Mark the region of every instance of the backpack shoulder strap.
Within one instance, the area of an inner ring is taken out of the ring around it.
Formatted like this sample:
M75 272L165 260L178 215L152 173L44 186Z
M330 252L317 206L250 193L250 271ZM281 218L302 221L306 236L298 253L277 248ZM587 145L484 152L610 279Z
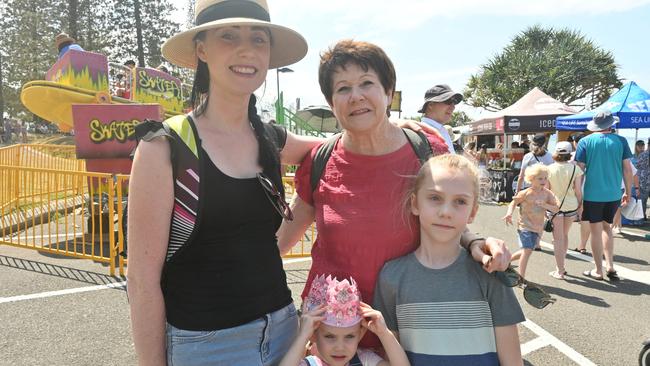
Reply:
M428 160L429 158L433 156L433 151L431 147L430 143L428 139L424 133L420 131L417 132L412 130L403 128L402 131L403 131L421 163L422 164Z
M338 140L340 140L341 134L339 133L332 136L325 141L317 150L313 158L311 173L310 178L310 182L312 193L317 187L320 179L324 171L325 167Z
M173 131L184 144L193 154L198 159L199 154L198 151L197 135L194 127L192 118L188 115L178 115L169 118L162 123L165 124L169 127L169 130Z
M166 261L172 260L175 255L183 250L194 238L200 219L199 215L202 203L200 199L202 190L200 182L202 176L200 154L200 143L197 131L194 125L192 117L188 115L177 115L166 120L162 123L167 127L172 138L171 144L173 153L172 160L174 187L174 204L171 221Z

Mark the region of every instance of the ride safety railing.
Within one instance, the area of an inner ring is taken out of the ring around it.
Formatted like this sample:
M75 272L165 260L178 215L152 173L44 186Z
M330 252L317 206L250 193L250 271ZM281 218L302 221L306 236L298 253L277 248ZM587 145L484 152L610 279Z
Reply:
M327 136L311 126L289 109L283 106L283 93L281 93L275 103L276 115L276 122L279 124L284 125L287 129L295 134L300 135L323 137Z
M49 145L16 145L0 149L0 244L30 249L63 256L93 260L107 266L111 275L124 276L127 264L127 215L128 175L86 172L84 162L74 158L74 147ZM313 224L303 237L285 257L309 257L316 234ZM285 189L288 199L294 195L293 177L284 177Z

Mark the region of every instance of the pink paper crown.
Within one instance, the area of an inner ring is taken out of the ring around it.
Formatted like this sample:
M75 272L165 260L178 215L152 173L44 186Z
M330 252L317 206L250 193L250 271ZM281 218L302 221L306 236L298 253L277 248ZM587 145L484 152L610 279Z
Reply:
M305 300L305 307L308 312L323 304L327 305L325 316L324 324L337 327L350 327L360 322L362 318L360 314L359 308L361 297L355 281L351 278L350 282L346 279L340 281L330 276L321 275L315 277L313 281L308 295Z

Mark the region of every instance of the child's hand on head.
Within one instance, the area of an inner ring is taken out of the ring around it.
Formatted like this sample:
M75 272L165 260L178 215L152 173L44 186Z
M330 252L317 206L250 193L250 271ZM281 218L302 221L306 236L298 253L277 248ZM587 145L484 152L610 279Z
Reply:
M361 325L369 330L378 336L385 333L389 331L386 324L382 314L380 311L374 309L366 303L360 302L360 309L362 317Z
M325 318L326 306L327 305L323 304L318 307L310 311L305 312L301 315L300 322L300 332L304 335L310 337L318 327Z

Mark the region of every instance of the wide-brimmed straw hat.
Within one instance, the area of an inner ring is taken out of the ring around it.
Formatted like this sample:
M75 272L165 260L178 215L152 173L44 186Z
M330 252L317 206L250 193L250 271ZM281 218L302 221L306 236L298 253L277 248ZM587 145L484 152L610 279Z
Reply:
M66 42L70 42L74 43L75 41L76 40L68 35L69 34L63 33L59 33L55 38L55 44L57 48L58 49L60 45Z
M257 26L266 28L270 31L272 41L269 68L276 68L292 64L302 59L307 54L307 42L300 34L289 28L271 23L267 2L263 0L197 0L195 7L195 27L170 37L162 46L162 55L170 62L176 65L194 69L197 65L194 37L201 31L227 26Z

